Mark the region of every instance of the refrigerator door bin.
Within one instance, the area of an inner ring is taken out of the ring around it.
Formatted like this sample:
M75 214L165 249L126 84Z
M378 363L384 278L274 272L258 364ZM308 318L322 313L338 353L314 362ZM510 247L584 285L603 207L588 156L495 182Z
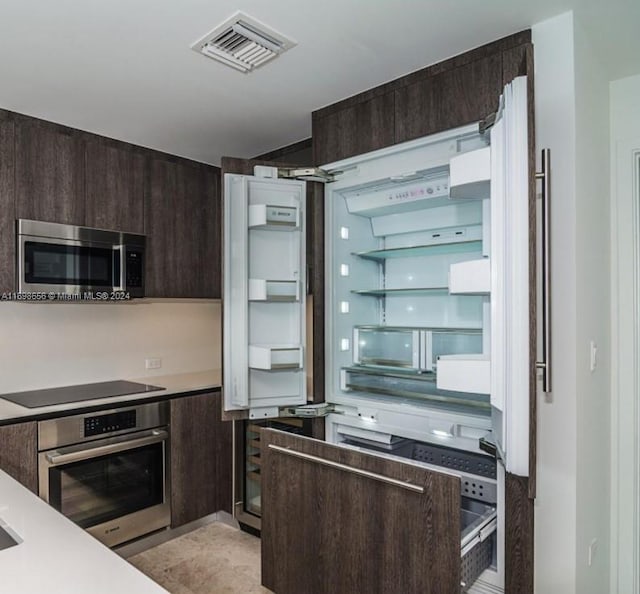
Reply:
M278 206L263 204L253 204L249 206L248 215L248 228L257 229L288 230L296 230L299 226L299 211L297 207Z
M297 345L249 345L249 367L253 369L268 370L283 370L300 369L303 365L303 350L301 346Z
M490 195L491 167L491 147L486 147L451 157L450 162L450 195L452 199L488 199Z
M490 360L486 355L478 354L459 354L455 355L442 355L437 362L437 389L484 394L490 394Z
M294 280L277 280L255 279L249 279L249 301L284 302L295 302L299 300L298 282Z
M463 294L486 295L490 294L491 290L491 282L490 261L487 257L482 259L456 263L450 265L449 274L449 290L451 294Z

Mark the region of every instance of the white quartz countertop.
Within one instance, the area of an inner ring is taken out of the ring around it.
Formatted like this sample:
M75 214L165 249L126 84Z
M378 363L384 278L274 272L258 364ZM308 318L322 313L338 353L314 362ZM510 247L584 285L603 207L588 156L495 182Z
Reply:
M37 497L4 472L0 470L0 526L8 526L22 541L17 545L0 551L0 592L15 594L120 594L126 593L147 594L158 594L168 592Z
M0 424L23 421L31 418L37 419L57 416L79 410L89 410L93 408L102 408L125 404L128 402L161 399L175 394L195 392L212 389L217 389L221 387L221 369L213 369L199 372L159 376L149 376L142 378L114 378L149 384L165 388L165 390L99 399L34 408L27 408L4 399L0 396ZM52 388L58 386L43 386Z

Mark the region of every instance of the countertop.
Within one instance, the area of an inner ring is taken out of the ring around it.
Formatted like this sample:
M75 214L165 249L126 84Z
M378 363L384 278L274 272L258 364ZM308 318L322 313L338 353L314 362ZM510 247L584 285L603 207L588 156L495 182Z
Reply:
M126 593L147 594L159 594L168 592L37 497L4 472L0 470L0 525L6 525L23 540L17 545L0 551L0 591L13 594L118 594Z
M27 408L3 399L0 393L0 425L23 421L49 418L77 412L109 408L123 404L162 400L177 394L186 394L218 389L221 387L221 379L222 375L220 368L200 372L138 378L115 378L150 384L165 388L161 391L148 392L108 398L34 408Z

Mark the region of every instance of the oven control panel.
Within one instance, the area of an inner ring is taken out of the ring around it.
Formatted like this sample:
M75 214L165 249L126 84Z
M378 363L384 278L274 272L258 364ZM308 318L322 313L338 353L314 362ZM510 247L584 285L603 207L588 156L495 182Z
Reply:
M88 437L124 430L136 428L136 410L129 410L97 416L85 417L84 422L84 437Z

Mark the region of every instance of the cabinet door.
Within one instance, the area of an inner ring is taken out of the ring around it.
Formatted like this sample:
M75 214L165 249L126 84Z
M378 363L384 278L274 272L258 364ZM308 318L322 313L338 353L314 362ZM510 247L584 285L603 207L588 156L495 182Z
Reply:
M0 111L0 292L15 291L15 201L14 184L15 180L14 169L14 122L13 115L7 112Z
M37 422L24 422L0 427L0 468L33 492L38 495L37 452Z
M127 144L98 137L88 137L86 144L85 160L86 170L86 217L85 222L86 226L134 233L143 233L144 177L144 157L142 152Z
M493 55L421 80L403 87L395 91L395 142L399 143L481 120L496 109L502 88L502 62L501 53Z
M313 117L313 142L314 162L320 164L328 163L388 146L394 144L394 93L391 91L373 98L367 101L350 106L321 117Z
M232 425L221 421L220 392L171 399L170 418L171 444L171 492L172 526L176 527L221 510L232 513L232 476L231 472L232 454Z
M151 297L194 298L220 298L220 277L219 198L219 169L187 161L152 155L148 163L148 185L145 191L144 219L147 238L147 272L146 296Z
M460 480L455 477L310 439L271 430L263 430L261 435L262 499L262 584L278 594L328 594L358 592L377 593L402 592L428 594L452 594L460 592Z
M83 225L85 221L84 166L84 144L82 132L39 120L16 115L15 162L16 205L18 218L32 219L66 224Z

